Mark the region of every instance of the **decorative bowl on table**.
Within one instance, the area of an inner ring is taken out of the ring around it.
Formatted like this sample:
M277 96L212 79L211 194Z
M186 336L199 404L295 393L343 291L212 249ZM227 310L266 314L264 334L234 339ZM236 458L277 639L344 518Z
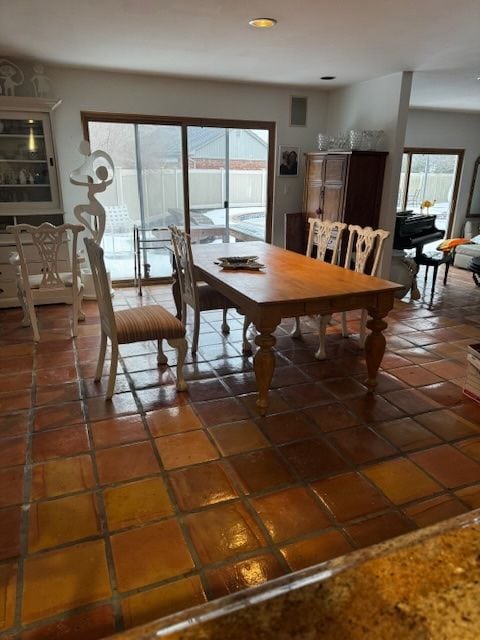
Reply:
M218 264L225 269L244 269L257 270L265 266L257 261L258 256L226 256L224 257L219 257L215 263Z

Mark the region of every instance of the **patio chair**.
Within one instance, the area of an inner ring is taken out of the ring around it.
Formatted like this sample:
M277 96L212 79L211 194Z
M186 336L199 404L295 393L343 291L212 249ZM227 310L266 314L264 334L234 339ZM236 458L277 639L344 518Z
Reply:
M370 227L361 227L357 225L348 225L349 237L344 267L359 273L365 273L367 266L372 265L369 271L369 275L376 276L380 268L385 247L385 242L391 233L383 229L374 230ZM326 359L325 343L326 329L331 319L330 315L319 316L319 336L320 340L319 347L315 355L318 360ZM361 314L359 345L362 349L365 345L366 333L367 310L363 308ZM342 312L342 336L347 337L348 333L346 312Z
M45 222L38 226L23 224L8 226L6 230L14 235L17 252L10 255L10 263L16 266L17 295L24 314L22 326L32 326L34 342L40 342L40 337L35 309L37 305L57 303L71 304L73 308L72 333L74 337L77 335L78 321L85 318L81 308L83 293L83 285L81 281L77 254L78 234L85 229L82 225L65 224L58 226ZM68 236L71 235L71 259L68 254ZM22 240L28 234L31 242Z
M116 253L115 240L121 238L129 238L132 243L133 241L133 227L136 222L131 218L126 205L108 205L104 207L106 216L105 236L111 236L112 248L113 253ZM128 251L132 251L131 247Z
M100 314L101 334L101 340L99 357L95 377L96 382L100 381L106 352L107 338L111 340L111 360L109 376L105 399L110 400L113 395L118 363L119 344L123 344L151 340L158 340L158 353L157 360L158 364L167 364L168 360L162 349L162 341L166 340L171 346L177 350L177 377L176 388L180 391L186 390L187 386L183 374L183 366L188 346L185 337L185 330L181 322L168 311L160 305L150 305L137 308L114 311L110 294L110 289L103 257L104 253L103 249L91 239L87 238L85 242L92 272Z

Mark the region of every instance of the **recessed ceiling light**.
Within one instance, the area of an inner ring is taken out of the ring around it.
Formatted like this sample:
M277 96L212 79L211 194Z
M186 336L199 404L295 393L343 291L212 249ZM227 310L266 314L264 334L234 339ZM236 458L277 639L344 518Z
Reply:
M249 21L249 25L256 28L270 28L276 25L278 21L272 18L256 18Z
M337 78L334 76L323 76L319 78L322 80L333 80Z

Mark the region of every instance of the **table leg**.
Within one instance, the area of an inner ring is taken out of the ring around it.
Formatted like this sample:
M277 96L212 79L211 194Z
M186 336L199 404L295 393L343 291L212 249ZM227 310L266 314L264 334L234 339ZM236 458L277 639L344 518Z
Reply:
M377 373L385 352L386 340L382 332L387 327L387 323L382 319L387 313L382 313L377 310L369 310L370 318L367 322L367 326L372 332L367 336L365 344L365 350L366 362L368 374L367 385L369 394L373 392L377 384Z
M275 331L277 324L268 327L262 327L261 330L257 328L259 332L255 338L255 342L259 348L256 353L254 359L254 368L258 391L258 398L256 403L259 410L260 415L265 415L268 405L268 394L275 367L275 357L273 352L273 348L276 342L276 338L272 335Z
M172 275L173 279L172 286L172 294L174 299L176 310L176 317L181 320L182 318L182 314L181 293L179 279L175 257L172 257Z

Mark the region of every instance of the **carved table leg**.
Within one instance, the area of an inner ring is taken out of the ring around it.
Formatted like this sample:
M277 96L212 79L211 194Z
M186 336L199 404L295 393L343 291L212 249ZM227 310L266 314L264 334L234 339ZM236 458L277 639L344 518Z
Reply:
M380 312L376 310L369 309L369 313L371 317L367 322L367 327L372 331L367 337L365 343L365 350L366 362L368 374L367 385L369 394L373 392L377 384L377 373L385 351L386 340L382 332L388 325L383 319L387 312Z
M263 327L255 338L255 342L259 348L256 353L254 359L254 367L259 395L256 403L258 407L260 415L265 415L268 405L268 394L275 366L275 357L273 351L273 347L276 342L276 338L272 335L276 328L276 324L269 327Z

